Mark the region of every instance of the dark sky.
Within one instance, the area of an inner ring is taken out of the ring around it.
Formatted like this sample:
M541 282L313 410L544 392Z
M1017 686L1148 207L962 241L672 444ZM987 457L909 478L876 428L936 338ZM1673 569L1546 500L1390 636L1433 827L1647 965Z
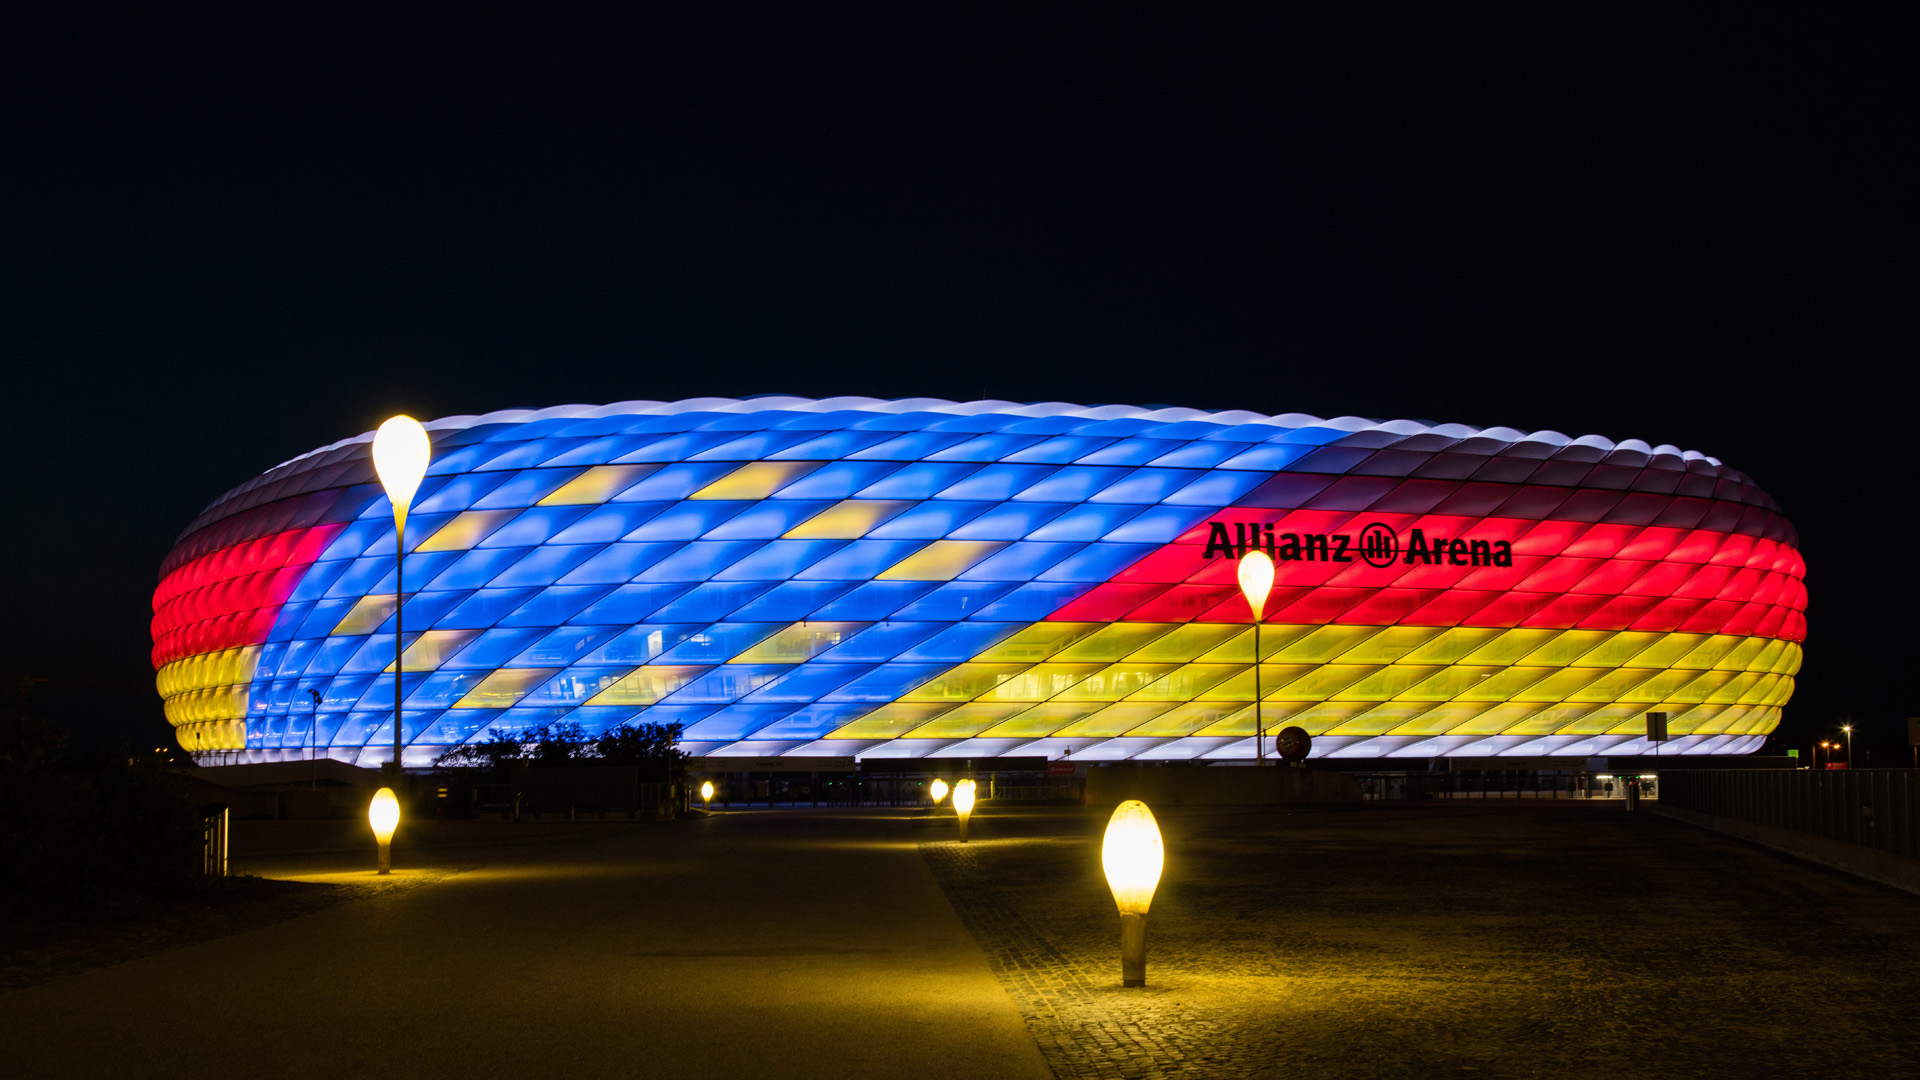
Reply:
M1917 715L1914 466L1915 11L1533 5L1321 5L1309 11L1093 4L986 13L977 5L892 4L809 13L701 3L478 12L469 5L108 14L54 6L0 23L0 343L8 363L5 673L51 678L37 700L91 742L165 732L146 657L148 605L161 556L206 502L263 469L404 410L423 417L515 407L774 392L1131 403L1430 419L1668 442L1718 456L1769 489L1801 531L1812 600L1806 669L1783 731L1799 742L1849 714L1904 761L1904 716Z

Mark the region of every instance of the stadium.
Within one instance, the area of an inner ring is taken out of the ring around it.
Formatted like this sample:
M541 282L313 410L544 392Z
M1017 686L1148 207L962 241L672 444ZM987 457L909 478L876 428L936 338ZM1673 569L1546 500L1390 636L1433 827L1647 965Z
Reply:
M1713 457L1667 445L1458 424L1052 403L766 397L516 410L427 421L433 456L407 522L402 633L404 764L425 767L452 747L566 720L594 734L626 722L680 724L686 751L713 758L1070 758L1075 761L1242 761L1256 758L1255 729L1304 728L1318 758L1570 756L1644 753L1646 712L1668 712L1672 754L1747 754L1777 725L1801 661L1806 595L1795 531L1764 491ZM374 473L369 432L289 460L222 495L185 529L161 568L152 624L157 685L180 744L204 762L330 758L368 766L389 760L393 741L396 561L393 510ZM1276 561L1256 658L1251 610L1235 584L1238 558L1257 547Z

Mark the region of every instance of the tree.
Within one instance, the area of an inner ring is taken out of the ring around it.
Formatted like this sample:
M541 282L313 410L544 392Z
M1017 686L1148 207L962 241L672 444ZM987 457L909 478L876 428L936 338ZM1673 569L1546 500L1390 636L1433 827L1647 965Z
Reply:
M681 724L644 723L637 726L628 721L610 730L592 742L593 752L603 763L638 767L642 781L662 782L679 778L689 755L678 749L677 744L683 729Z

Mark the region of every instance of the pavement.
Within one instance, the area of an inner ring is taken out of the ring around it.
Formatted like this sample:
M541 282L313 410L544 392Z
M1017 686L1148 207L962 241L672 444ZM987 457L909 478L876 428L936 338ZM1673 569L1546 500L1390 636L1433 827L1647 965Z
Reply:
M1612 803L1467 800L1259 810L1174 808L1159 812L1169 856L1148 924L1148 987L1120 988L1117 920L1098 865L1103 813L1075 808L983 808L967 845L904 810L759 809L676 823L420 823L402 829L392 878L375 878L359 823L236 823L236 866L330 893L278 920L0 993L8 1076L444 1076L1177 1078L1282 1077L1920 1077L1920 898Z
M1035 811L998 815L976 825L974 844L928 843L923 850L947 894L972 929L1058 1078L1588 1077L1707 1078L1920 1077L1920 898L1683 824L1584 800L1458 800L1293 808L1278 813L1178 807L1158 812L1168 860L1148 921L1147 987L1120 988L1117 919L1099 867L1100 814Z
M369 844L353 848L354 824L236 822L235 869L281 878L362 886L366 896L284 921L0 995L9 1077L329 1077L401 1074L411 1077L895 1077L1044 1078L1052 1075L978 947L934 882L903 811L758 811L669 824L422 823L396 840L395 876L375 883Z

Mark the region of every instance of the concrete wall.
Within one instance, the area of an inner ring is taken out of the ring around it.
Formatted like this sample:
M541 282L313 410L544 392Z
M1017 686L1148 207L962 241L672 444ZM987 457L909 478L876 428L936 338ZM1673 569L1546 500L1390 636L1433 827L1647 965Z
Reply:
M1126 799L1139 799L1151 806L1204 805L1265 805L1318 802L1359 802L1362 796L1354 779L1343 773L1279 766L1257 767L1208 767L1102 765L1087 768L1086 801L1089 806L1114 805Z

